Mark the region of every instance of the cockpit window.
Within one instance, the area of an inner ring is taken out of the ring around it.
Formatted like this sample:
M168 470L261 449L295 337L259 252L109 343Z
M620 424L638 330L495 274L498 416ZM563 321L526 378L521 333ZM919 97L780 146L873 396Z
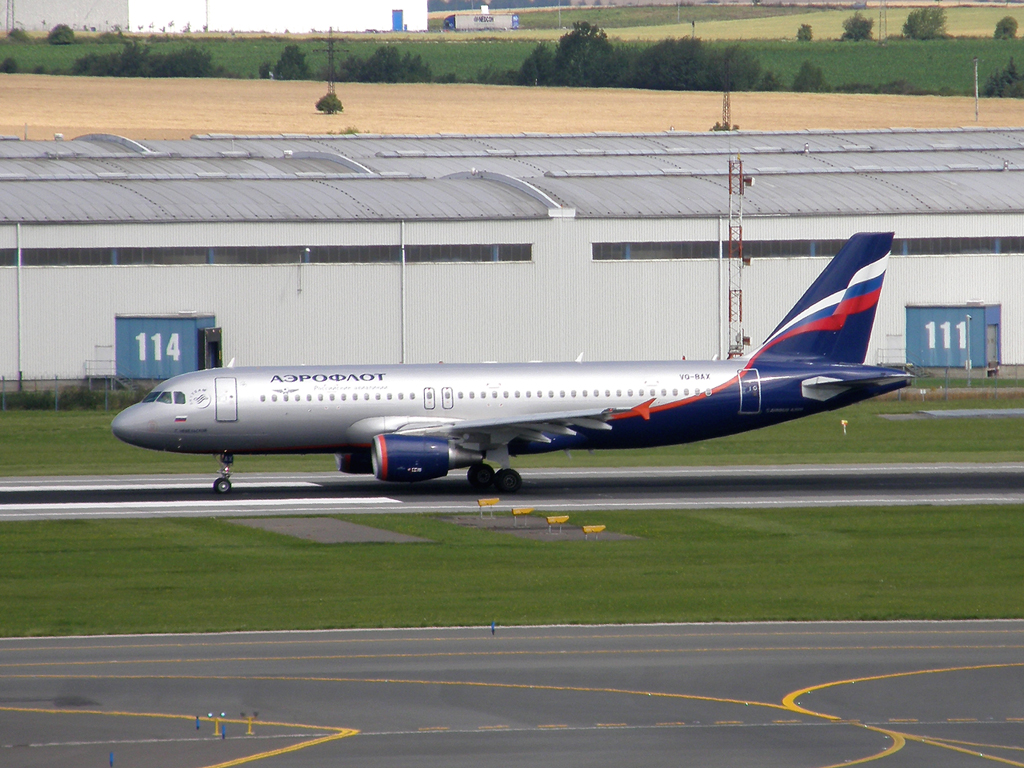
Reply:
M144 403L148 403L156 401L161 392L154 390L149 393L142 401Z
M172 393L169 391L165 391L160 393L156 400L158 402L172 404Z
M185 404L186 400L185 393L180 391L174 391L173 394L174 404Z

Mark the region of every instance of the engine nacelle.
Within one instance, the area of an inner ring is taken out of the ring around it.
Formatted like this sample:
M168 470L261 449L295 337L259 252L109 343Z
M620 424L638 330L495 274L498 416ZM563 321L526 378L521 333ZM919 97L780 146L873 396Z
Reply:
M375 436L372 442L371 455L374 475L381 480L404 482L414 482L446 476L450 469L469 466L483 460L483 453L468 450L452 444L447 440L428 437L390 434Z
M367 452L360 452L358 453L339 453L335 454L338 471L351 474L373 474L373 468L370 454Z

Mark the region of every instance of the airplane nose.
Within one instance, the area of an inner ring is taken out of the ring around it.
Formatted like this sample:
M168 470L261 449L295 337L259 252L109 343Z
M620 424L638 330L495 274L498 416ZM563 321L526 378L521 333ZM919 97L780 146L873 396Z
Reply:
M138 406L131 406L114 417L110 427L115 437L124 442L134 445L143 445L145 435L150 431L148 427L149 421Z

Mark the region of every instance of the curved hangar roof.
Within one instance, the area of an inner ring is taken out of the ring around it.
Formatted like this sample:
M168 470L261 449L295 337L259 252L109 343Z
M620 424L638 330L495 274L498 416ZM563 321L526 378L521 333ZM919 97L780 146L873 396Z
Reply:
M701 133L453 136L197 136L185 141L135 141L111 135L87 135L68 141L0 141L0 220L7 222L481 220L560 217L706 217L727 214L727 159L740 152L746 173L757 180L745 193L746 215L817 215L1024 211L1024 128L765 133Z

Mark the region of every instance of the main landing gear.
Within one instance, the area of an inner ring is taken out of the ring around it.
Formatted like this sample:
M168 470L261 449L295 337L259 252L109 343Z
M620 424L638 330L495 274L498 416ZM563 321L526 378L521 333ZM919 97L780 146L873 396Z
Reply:
M234 458L232 453L222 453L219 458L221 463L221 467L218 478L213 482L213 491L218 494L226 494L230 491L232 486L229 478L231 471Z
M471 486L477 490L483 490L492 486L498 491L504 493L514 493L521 489L522 479L518 472L510 468L504 468L495 472L491 466L481 463L471 465L468 471L467 478Z

